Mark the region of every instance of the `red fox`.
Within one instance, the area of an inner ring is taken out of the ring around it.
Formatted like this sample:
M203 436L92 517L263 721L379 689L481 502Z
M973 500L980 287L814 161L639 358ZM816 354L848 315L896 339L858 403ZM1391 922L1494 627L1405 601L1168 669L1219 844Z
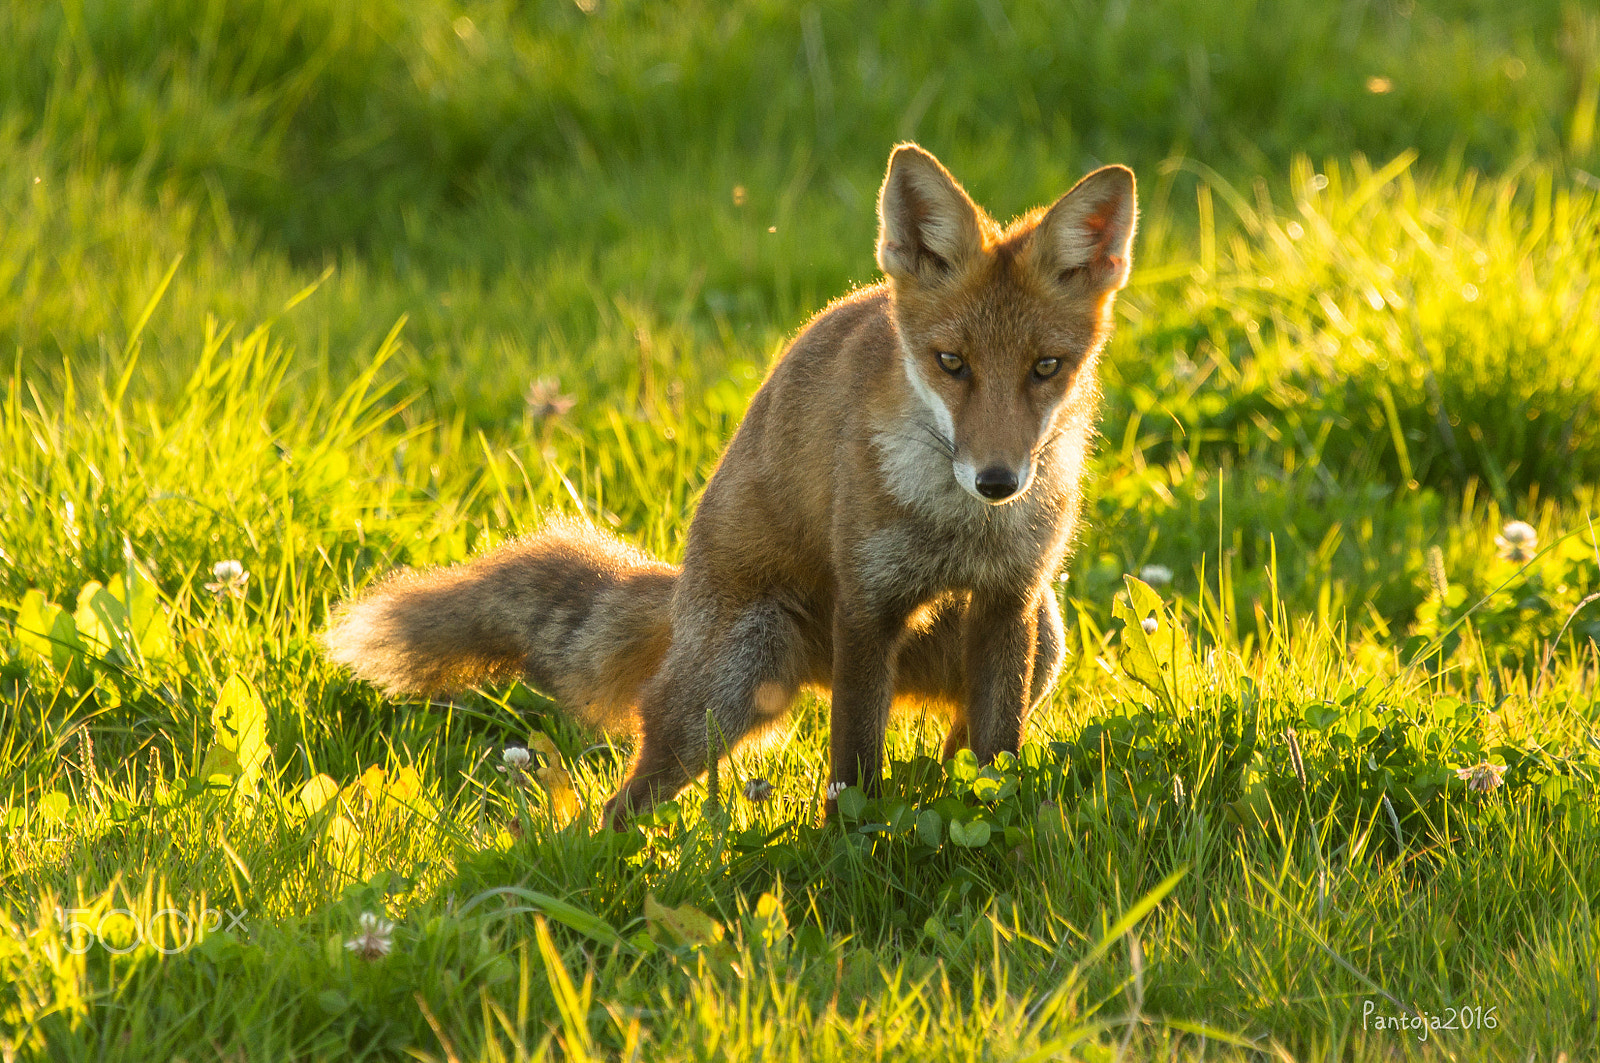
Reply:
M613 827L677 793L744 737L781 719L803 686L831 692L831 812L844 786L879 789L887 719L896 699L945 705L952 719L944 754L969 746L982 761L1019 748L1026 718L1055 684L1063 653L1063 627L1053 588L1079 514L1081 474L1099 403L1096 362L1112 328L1112 300L1127 281L1137 208L1134 175L1121 165L1097 169L1056 202L1000 227L979 209L935 157L912 143L895 147L880 194L877 262L887 279L844 296L817 315L776 362L719 462L692 522L680 571L579 522L561 522L453 568L396 574L336 611L324 641L331 657L391 693L441 691L492 679L522 677L592 723L636 725L641 741L631 772L604 812Z

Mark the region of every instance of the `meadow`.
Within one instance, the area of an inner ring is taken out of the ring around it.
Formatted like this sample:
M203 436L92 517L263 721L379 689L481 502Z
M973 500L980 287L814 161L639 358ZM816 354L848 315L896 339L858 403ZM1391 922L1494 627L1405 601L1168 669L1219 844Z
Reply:
M0 1059L522 1060L1581 1059L1600 1053L1600 284L1600 13L1575 0L1126 0L890 5L511 0L0 0L0 348L9 358L0 428ZM675 561L699 491L782 344L833 297L874 279L875 195L891 145L905 138L930 147L998 218L1050 201L1098 163L1133 166L1143 209L1133 275L1103 367L1105 406L1077 550L1058 584L1071 648L1063 680L1015 759L937 761L941 720L898 718L882 797L847 792L825 822L827 704L805 694L787 724L624 833L597 829L595 814L628 763L630 737L583 731L525 685L397 704L326 663L316 641L332 604L396 566L454 562L560 515L579 515Z

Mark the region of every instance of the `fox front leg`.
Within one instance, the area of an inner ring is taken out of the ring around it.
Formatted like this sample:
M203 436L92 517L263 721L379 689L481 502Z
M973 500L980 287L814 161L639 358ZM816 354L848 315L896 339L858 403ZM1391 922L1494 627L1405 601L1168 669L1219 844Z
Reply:
M856 784L869 794L877 794L881 785L884 740L893 697L895 650L903 634L909 606L857 599L838 602L834 616L833 677L830 724L831 779L826 806L830 815L835 811L838 791Z
M967 613L964 646L969 696L966 718L967 743L981 762L989 762L1001 750L1018 753L1029 708L1035 699L1033 688L1040 618L1036 594L974 593Z

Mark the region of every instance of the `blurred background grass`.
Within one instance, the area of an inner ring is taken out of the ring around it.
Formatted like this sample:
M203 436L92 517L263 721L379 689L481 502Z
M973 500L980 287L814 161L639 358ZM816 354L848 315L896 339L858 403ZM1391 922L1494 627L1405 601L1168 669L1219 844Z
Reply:
M497 864L504 781L484 758L542 726L574 757L580 792L594 802L616 781L617 760L524 688L462 697L450 711L404 711L324 663L313 640L331 602L392 565L452 561L575 509L674 560L696 497L772 357L826 301L873 278L874 196L891 144L913 137L937 153L997 217L1047 202L1101 161L1135 167L1145 214L1105 378L1106 403L1087 516L1062 593L1073 619L1068 679L1032 732L1043 741L1106 734L1122 759L1072 811L1074 848L1045 867L979 877L949 969L981 979L991 943L979 912L998 886L1088 928L1182 863L1194 864L1159 946L1170 1010L1321 1038L1365 991L1329 948L1438 1002L1484 986L1518 1018L1509 1041L1570 1049L1593 1040L1592 785L1554 820L1529 795L1594 745L1597 619L1579 605L1600 583L1593 527L1600 473L1600 12L1574 0L821 4L253 0L0 0L0 347L11 359L0 416L1 786L9 801L0 901L39 914L135 871L287 918L312 913L312 931L240 961L283 970L315 1030L326 1020L319 944L343 924L322 909L343 889L351 912L388 903L376 873L414 877L418 895L520 879L594 903L624 926L650 888L683 902L712 887L728 905L790 855L807 889L833 890L863 969L923 971L922 941L895 893L820 832L793 849L757 844L742 872L673 833L645 871L609 851L611 835L540 829ZM438 815L430 831L383 827L353 866L332 874L297 823L215 815L191 782L215 740L218 693L237 674L259 689L275 793L293 807L308 780L414 765ZM1323 836L1295 833L1292 900L1263 901L1244 874L1285 874L1273 837L1218 828L1223 807L1270 784L1327 823L1352 813L1375 838L1391 824L1343 727L1371 709L1400 717L1392 826L1400 861L1342 853L1329 917ZM71 610L83 587L144 570L154 576L172 637L161 660L131 652L61 669L26 645L17 618L30 588ZM1195 707L1134 710L1141 692L1117 677L1112 597L1146 566L1200 637ZM786 805L734 805L746 829L814 800L824 745L821 707L803 698L789 741L743 752L729 775L766 774ZM1457 816L1460 766L1492 753L1523 773L1501 835L1429 836L1407 803L1420 793ZM128 982L91 967L60 976L82 999L57 1008L44 929L21 967L42 1010L87 1015L111 980L155 994L171 967ZM1304 798L1282 745L1206 730L1248 703L1266 734L1300 728L1314 785ZM1547 553L1529 566L1498 556L1494 537L1511 518L1532 522ZM890 750L903 760L938 740L931 722L898 722ZM1056 984L1057 967L1015 950L1019 985ZM206 589L225 558L249 573L240 598ZM1157 796L1178 829L1153 850L1146 813ZM437 965L420 951L404 987L437 988ZM242 1028L279 1032L241 992ZM1097 973L1096 996L1125 989L1120 969ZM1256 767L1200 779L1236 753ZM1328 946L1290 933L1314 916ZM144 1021L142 998L102 1009ZM660 1007L648 976L634 1002Z
M1586 503L1600 470L1599 180L1600 14L1577 2L949 3L863 8L848 4L392 3L79 1L0 6L0 33L13 52L0 74L0 291L0 342L15 358L19 405L46 418L83 415L68 376L117 380L138 347L127 396L171 411L205 349L207 320L268 329L283 358L261 414L268 438L354 380L398 319L407 319L377 385L406 400L354 482L450 478L499 486L496 512L464 505L464 519L505 529L572 500L557 468L594 468L575 494L670 555L692 498L770 357L830 297L873 278L874 194L890 144L921 139L1000 217L1050 199L1097 162L1129 162L1141 177L1145 223L1108 373L1099 498L1071 590L1098 601L1124 571L1159 561L1189 582L1202 550L1219 544L1250 584L1278 540L1281 587L1297 605L1402 627L1426 593L1421 550L1434 543L1470 558L1503 517ZM5 589L44 585L62 594L104 566L54 534L6 547ZM571 412L545 420L525 400L537 378L577 400ZM445 429L417 439L421 473L404 471L391 440L430 423ZM524 470L507 481L484 466L506 453ZM98 555L120 564L121 521ZM625 489L598 471L626 470ZM40 482L40 498L72 495Z

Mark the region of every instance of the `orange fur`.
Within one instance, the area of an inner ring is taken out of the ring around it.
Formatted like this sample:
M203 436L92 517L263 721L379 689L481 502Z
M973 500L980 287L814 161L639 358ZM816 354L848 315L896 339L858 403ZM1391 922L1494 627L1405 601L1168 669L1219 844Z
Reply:
M945 752L969 745L982 759L1019 746L1027 715L1052 687L1062 656L1062 623L1051 584L1065 560L1079 511L1082 468L1098 406L1097 359L1110 331L1113 296L1127 281L1136 209L1133 173L1119 166L1095 171L1054 204L1001 228L982 212L933 157L913 144L895 149L880 197L877 258L888 279L835 301L807 326L775 365L722 458L692 522L680 573L586 526L566 523L443 572L397 575L338 611L325 638L330 655L391 692L442 689L492 678L522 675L592 721L636 720L643 740L629 778L607 808L613 823L675 794L736 742L783 717L802 685L831 692L831 793L848 784L878 787L887 714L897 697L944 703L953 717Z

